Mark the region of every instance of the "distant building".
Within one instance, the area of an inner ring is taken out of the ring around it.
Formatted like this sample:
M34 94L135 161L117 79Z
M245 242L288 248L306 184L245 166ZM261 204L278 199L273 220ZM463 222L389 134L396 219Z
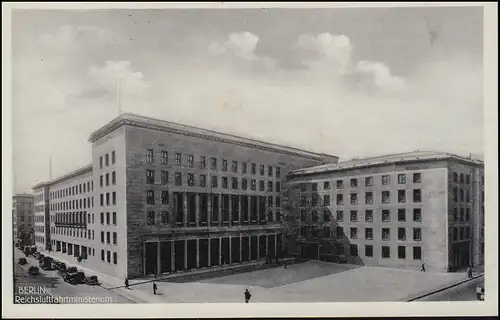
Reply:
M303 167L337 162L337 157L297 149L125 113L91 134L92 152L92 164L54 180L35 186L37 226L37 246L45 250L52 250L56 257L86 257L85 267L119 278L133 278L155 273L163 273L233 264L246 263L282 253L283 244L282 203L281 198L284 180L289 171Z
M30 245L34 244L34 224L33 203L34 199L33 195L29 194L18 194L13 197L13 238L18 241L25 245Z
M315 259L334 259L341 257L348 262L356 264L419 268L424 261L427 270L441 272L452 271L470 264L484 264L484 162L445 153L433 152L413 152L302 168L291 172L286 182L288 223L297 234L298 253L304 257Z

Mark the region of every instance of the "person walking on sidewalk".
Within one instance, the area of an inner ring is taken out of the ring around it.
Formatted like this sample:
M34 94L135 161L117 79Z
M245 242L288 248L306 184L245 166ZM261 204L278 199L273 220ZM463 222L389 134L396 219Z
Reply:
M157 288L158 290L157 285L153 280L153 292L155 296L157 293Z
M125 278L125 289L130 289L129 286L129 282L128 278Z
M251 294L247 288L244 293L245 301L245 303L248 303L251 298Z
M470 280L473 276L473 274L471 266L469 266L467 270L468 277Z
M426 271L425 268L425 262L422 262L421 268L421 272L425 272Z

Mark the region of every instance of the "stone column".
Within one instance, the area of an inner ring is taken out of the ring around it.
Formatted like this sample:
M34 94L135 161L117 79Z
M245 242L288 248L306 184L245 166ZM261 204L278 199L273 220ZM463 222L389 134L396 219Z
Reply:
M211 194L207 194L207 225L209 226L211 225L212 217L212 199Z
M174 269L175 271L175 248L174 241L172 240L168 242L170 243L171 260L171 273Z
M161 272L161 243L158 238L157 245L157 261L156 274L160 274Z
M209 236L208 238L207 252L208 256L208 266L206 267L211 267L211 240L210 242L211 238Z
M184 269L187 269L187 258L188 254L187 245L187 239L182 240L184 241Z
M219 226L221 224L223 220L222 213L222 193L219 193L218 196L218 211L217 215L218 219L218 222Z
M195 196L195 225L198 226L200 225L200 197L199 193L196 193Z
M228 223L231 224L232 222L232 207L233 203L231 202L233 202L232 198L233 200L233 195L228 195L229 202L228 205Z
M199 238L197 238L196 241L196 268L199 268L199 257L200 253Z
M188 221L188 211L187 200L188 194L185 192L181 193L183 194L183 226L186 226Z

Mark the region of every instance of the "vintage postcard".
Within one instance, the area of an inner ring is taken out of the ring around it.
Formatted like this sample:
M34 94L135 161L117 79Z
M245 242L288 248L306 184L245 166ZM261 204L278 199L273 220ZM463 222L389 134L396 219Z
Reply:
M169 3L58 4L44 3L3 4L3 95L3 265L2 272L5 315L31 317L160 316L164 317L311 316L497 315L497 136L497 4L311 3Z

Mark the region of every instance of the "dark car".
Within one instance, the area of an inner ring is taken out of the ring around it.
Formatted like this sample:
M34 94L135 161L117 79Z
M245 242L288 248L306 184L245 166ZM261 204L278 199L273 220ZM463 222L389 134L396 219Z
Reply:
M25 258L20 258L19 257L18 262L20 265L23 265L27 264L27 259Z
M85 278L85 283L88 285L99 285L98 279L97 276L90 276Z
M72 267L68 267L66 271L68 272L66 273L74 273L78 272L77 267L71 266Z
M64 277L64 281L74 285L79 284L85 283L85 274L82 272L73 272L71 273L67 273Z
M40 267L44 270L52 270L52 266L53 258L49 257L44 257L40 262Z
M29 267L28 271L29 275L36 276L40 274L39 268L35 266L30 266L32 267Z
M347 263L347 260L345 256L343 255L339 255L335 257L335 262L338 263L345 263L343 264Z

